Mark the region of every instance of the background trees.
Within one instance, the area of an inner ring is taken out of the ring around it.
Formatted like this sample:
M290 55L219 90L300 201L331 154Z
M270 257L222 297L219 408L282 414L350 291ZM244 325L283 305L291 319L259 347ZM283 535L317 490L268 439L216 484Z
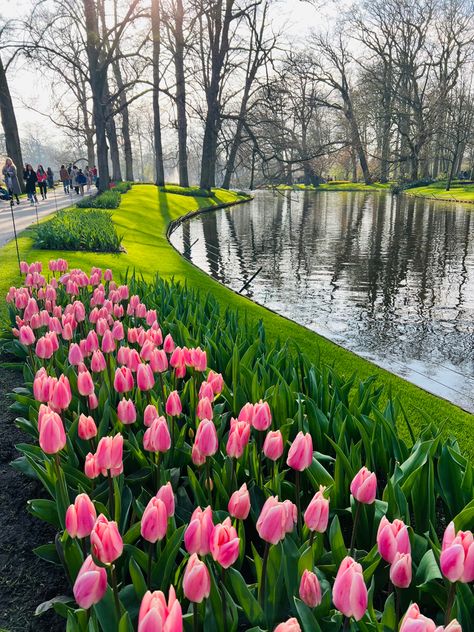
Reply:
M28 20L11 20L0 34L0 99L5 149L20 164L22 160L7 78L21 60L45 75L45 84L51 86L51 106L44 115L47 122L68 133L67 147L100 168L100 188L106 188L110 178L152 177L156 182L177 181L183 186L199 182L203 188L258 185L268 181L317 183L327 177L382 181L443 176L449 181L461 171L471 171L473 102L472 93L474 15L472 0L354 0L351 10L318 24L319 9L314 11L314 29L300 38L290 38L278 18L274 0L83 0L77 4L47 0L34 4Z

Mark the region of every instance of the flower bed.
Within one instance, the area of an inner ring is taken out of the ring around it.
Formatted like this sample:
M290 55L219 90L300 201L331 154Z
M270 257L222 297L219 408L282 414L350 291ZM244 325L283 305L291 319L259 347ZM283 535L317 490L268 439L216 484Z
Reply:
M404 612L401 630L461 630L474 630L474 597L469 583L474 577L474 546L471 532L458 532L472 525L474 513L472 468L453 441L442 443L436 427L428 421L422 436L409 448L396 432L401 412L395 401L380 409L380 392L371 381L341 380L330 368L313 363L290 345L267 345L263 328L250 326L231 311L221 313L216 302L185 288L159 281L150 286L133 278L121 287L113 281L111 272L67 270L67 263L62 260L51 262L52 278L47 282L38 263L28 267L24 287L9 292L13 333L6 331L4 347L24 361L25 387L16 391L17 424L40 445L18 445L21 455L14 466L41 481L50 498L30 501L29 511L58 528L56 541L37 548L38 556L64 567L74 593L49 604L68 619L68 630L187 630L382 630L396 630Z

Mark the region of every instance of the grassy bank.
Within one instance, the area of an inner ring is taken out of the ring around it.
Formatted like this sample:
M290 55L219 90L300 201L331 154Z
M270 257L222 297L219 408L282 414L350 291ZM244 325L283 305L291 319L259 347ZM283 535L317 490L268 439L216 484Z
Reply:
M386 190L390 188L390 183L374 183L367 185L364 183L357 183L342 181L335 181L322 184L316 187L312 185L294 184L296 185L279 185L275 188L281 191L330 191L340 192L345 191L349 192L354 191L375 191Z
M439 181L426 186L406 190L405 193L412 196L421 197L432 199L437 199L443 201L448 201L464 203L474 203L474 184L465 184L461 182L456 182L452 183L450 190L446 191L446 181Z
M72 267L81 267L88 269L92 265L112 268L116 275L123 273L128 269L138 269L149 281L157 271L164 279L172 277L183 281L205 292L210 291L223 305L238 308L254 321L262 319L269 337L284 340L291 338L311 358L321 357L327 364L332 365L341 373L348 376L354 373L362 380L375 374L379 384L385 386L387 393L399 398L415 431L421 429L429 416L448 433L458 438L463 450L470 458L474 458L474 439L471 432L472 416L456 407L383 370L300 326L273 313L230 291L187 262L171 247L166 238L166 229L170 221L174 220L187 213L211 206L242 200L242 197L228 191L216 190L213 198L193 197L160 192L156 187L148 185L137 185L124 197L121 205L112 215L119 233L124 235L123 244L127 254L118 254L38 251L33 248L33 228L22 233L19 242L21 257L29 261L40 260L46 263L50 258L65 257ZM0 296L4 296L10 286L20 282L17 267L14 243L9 243L0 250L0 262L2 269L0 284ZM402 433L407 436L407 428L401 428ZM6 307L2 299L2 310Z

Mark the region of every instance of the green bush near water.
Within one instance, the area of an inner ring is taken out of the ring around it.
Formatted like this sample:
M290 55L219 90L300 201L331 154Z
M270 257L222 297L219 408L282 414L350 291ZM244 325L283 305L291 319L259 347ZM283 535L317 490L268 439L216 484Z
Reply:
M128 181L123 181L121 182L117 182L114 187L112 191L117 191L122 194L123 194L129 191L132 187L132 182Z
M117 233L112 218L112 214L106 211L93 209L76 209L61 210L50 220L39 225L34 242L37 248L52 250L65 250L101 252L119 252L122 238Z
M214 196L213 192L210 194L208 190L201 188L197 186L183 187L177 185L171 184L167 184L163 187L159 187L160 191L167 193L195 197L204 197L208 198Z

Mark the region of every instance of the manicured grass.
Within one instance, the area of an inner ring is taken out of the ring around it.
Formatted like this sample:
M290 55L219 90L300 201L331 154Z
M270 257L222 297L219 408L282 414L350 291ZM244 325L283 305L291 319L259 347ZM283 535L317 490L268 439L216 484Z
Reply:
M377 383L385 387L387 395L399 398L415 432L419 431L429 418L436 422L444 433L456 436L464 453L470 458L474 458L474 437L472 431L473 416L453 405L430 394L298 325L259 306L219 284L185 260L171 247L166 238L166 229L169 222L198 209L244 199L232 192L216 189L213 198L193 197L159 192L156 187L149 185L136 185L123 198L121 206L112 214L118 233L125 235L122 242L127 254L84 253L34 250L32 238L34 229L29 229L22 234L19 240L21 258L29 261L40 260L46 265L50 258L65 257L71 266L88 269L93 265L112 269L117 276L135 268L149 281L158 272L164 279L173 277L206 292L210 291L223 305L238 308L251 320L263 320L268 337L284 340L290 338L311 358L321 357L324 361L346 377L355 373L361 381L372 375L377 376ZM0 249L0 262L2 273L0 284L0 297L4 297L9 287L20 283L14 241ZM402 426L401 431L404 437L408 439L408 430ZM1 309L5 312L5 302L1 300Z
M456 201L470 203L474 203L474 184L464 184L461 182L456 182L452 183L450 191L445 191L446 182L440 181L427 186L409 189L404 192L408 195L438 199L445 201Z

